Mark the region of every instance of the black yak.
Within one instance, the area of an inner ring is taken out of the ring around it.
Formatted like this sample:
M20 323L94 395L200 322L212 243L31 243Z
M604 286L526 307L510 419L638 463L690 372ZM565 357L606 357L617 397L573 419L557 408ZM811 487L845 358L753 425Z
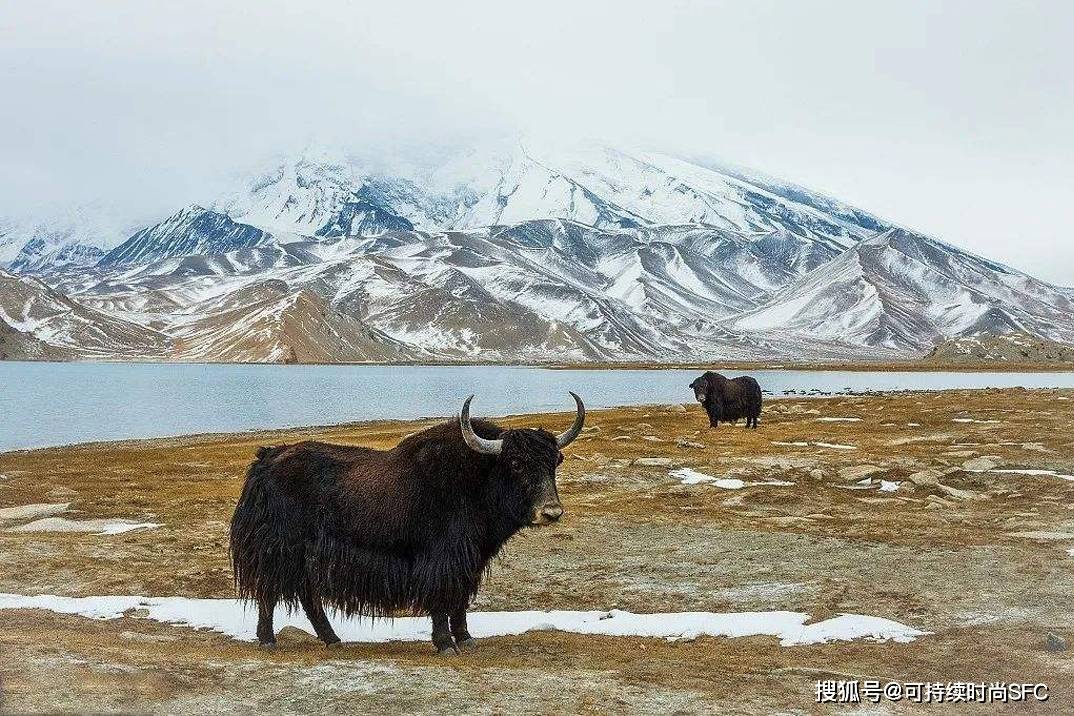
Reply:
M319 638L328 646L340 642L323 610L326 604L347 615L388 616L401 612L432 615L432 643L441 654L452 654L475 644L466 627L466 611L492 559L508 539L525 526L555 523L563 513L554 477L564 448L580 434L586 414L581 399L572 392L578 410L572 428L557 436L540 429L503 429L490 422L469 419L470 396L465 402L459 418L409 436L392 449L384 450L311 442L260 448L250 468L230 525L230 546L235 582L241 597L258 603L257 637L262 646L274 646L273 612L277 603L303 608Z
M756 428L762 405L762 395L760 387L756 380L748 375L729 379L718 373L708 371L693 381L689 387L694 390L696 400L702 404L709 418L711 427L717 427L720 422L736 423L741 418L746 418L746 427Z

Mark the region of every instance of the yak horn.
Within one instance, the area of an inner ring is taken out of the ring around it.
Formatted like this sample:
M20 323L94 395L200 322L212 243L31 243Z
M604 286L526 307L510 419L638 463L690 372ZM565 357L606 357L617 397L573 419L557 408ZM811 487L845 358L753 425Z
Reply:
M470 395L465 401L460 416L460 423L463 439L471 449L479 453L493 455L499 455L503 449L503 440L482 438L475 433L470 421L469 408L474 395Z
M558 435L556 441L559 448L565 447L577 438L581 431L585 420L585 409L582 401L578 395L573 392L569 392L576 402L577 410L576 417L574 423L570 429Z

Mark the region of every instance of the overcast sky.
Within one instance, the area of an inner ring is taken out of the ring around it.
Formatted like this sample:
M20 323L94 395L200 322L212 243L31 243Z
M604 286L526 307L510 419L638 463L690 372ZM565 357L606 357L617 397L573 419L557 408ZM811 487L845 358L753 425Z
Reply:
M518 132L597 137L744 165L817 189L883 216L1064 285L1074 285L1074 180L1070 166L1074 157L1074 2L959 1L611 2L384 2L196 2L0 0L0 214L21 214L27 207L108 198L132 209L170 207L207 194L223 175L273 152L294 150L313 140L356 146L468 141Z

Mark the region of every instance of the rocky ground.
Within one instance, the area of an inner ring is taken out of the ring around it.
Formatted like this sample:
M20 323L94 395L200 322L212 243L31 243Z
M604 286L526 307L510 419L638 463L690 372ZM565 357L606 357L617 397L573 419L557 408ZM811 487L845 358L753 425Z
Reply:
M1045 682L1052 697L1033 712L1071 713L1074 708L1074 662L1064 644L1074 638L1074 481L1062 477L1074 474L1074 391L995 390L778 400L768 403L759 430L708 427L698 406L675 406L594 411L559 472L566 517L553 527L527 531L510 543L474 608L480 610L623 608L634 612L793 610L821 619L843 612L880 615L932 633L911 643L844 642L787 648L768 637L676 641L539 632L484 640L479 649L455 658L437 657L425 643L353 644L329 651L300 630L286 629L275 653L218 634L127 616L109 622L36 610L0 610L1 709L16 712L314 713L330 711L401 713L655 712L768 714L853 711L852 707L815 704L817 679ZM257 445L311 438L386 447L426 423L378 423L293 431L104 444L0 454L0 593L232 597L225 532L246 464ZM70 524L92 519L108 524L157 523L161 526L107 535L73 531ZM681 467L746 482L688 484L668 473ZM503 423L563 429L569 415L508 417ZM931 708L884 702L867 713L899 713ZM19 531L44 518L58 531ZM996 473L995 469L1043 469L1056 474ZM775 480L794 485L748 485Z

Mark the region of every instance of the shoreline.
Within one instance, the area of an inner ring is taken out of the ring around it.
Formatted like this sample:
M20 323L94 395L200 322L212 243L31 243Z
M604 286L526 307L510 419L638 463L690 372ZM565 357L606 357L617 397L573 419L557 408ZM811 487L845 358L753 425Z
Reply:
M29 447L0 449L0 458L50 451L75 450L153 448L168 448L180 443L207 444L217 442L241 441L249 439L268 440L274 437L294 438L301 435L345 431L393 431L405 426L430 426L453 419L455 415L407 418L373 418L362 420L287 426L261 427L239 430L195 432L157 436L125 437ZM765 403L800 400L815 401L838 399L887 399L916 395L975 395L988 390L1012 391L1017 390L1033 394L1067 393L1074 403L1074 388L967 388L878 390L870 391L843 391L828 393L796 393L764 396ZM689 413L696 406L692 401L677 403L659 403L627 404L587 408L587 417L601 414L676 409L681 406ZM570 410L555 410L546 412L507 413L486 417L491 420L514 421L561 415L568 421L574 413Z
M833 372L879 372L902 373L934 372L991 373L1028 372L1039 373L1074 373L1074 363L947 363L910 359L902 361L795 362L791 361L667 362L652 361L570 362L525 362L480 360L476 361L376 361L300 362L296 363L224 361L178 361L143 359L117 359L93 358L68 360L0 359L0 364L39 364L56 365L79 364L102 365L233 366L259 367L266 366L291 367L506 367L558 370L700 370L736 371L769 370Z

